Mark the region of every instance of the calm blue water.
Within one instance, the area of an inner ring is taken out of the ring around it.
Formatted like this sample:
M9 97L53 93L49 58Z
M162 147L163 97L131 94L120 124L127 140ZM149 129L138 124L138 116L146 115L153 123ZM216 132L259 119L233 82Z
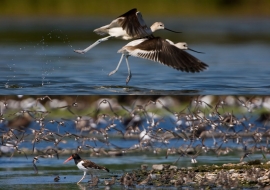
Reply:
M192 49L205 52L205 54L200 54L188 51L193 55L209 65L209 69L201 73L184 73L152 61L131 57L129 61L133 77L126 87L125 82L127 75L127 67L124 59L118 72L112 76L107 75L116 67L121 55L116 52L128 42L115 39L102 43L84 55L75 54L72 49L84 49L100 37L96 35L88 38L87 32L91 33L94 28L107 23L109 19L98 23L84 27L86 21L78 24L67 23L60 25L44 25L43 30L39 32L34 40L26 37L18 42L14 39L4 40L0 43L1 52L0 89L1 94L261 94L270 94L270 86L268 82L270 78L269 53L270 45L269 40L264 34L270 27L265 20L239 20L221 19L222 23L217 19L212 19L209 24L205 19L201 22L194 20L180 20L181 25L174 26L172 21L168 20L168 24L172 29L183 31L183 34L169 34L164 31L156 33L175 42L186 41ZM69 34L75 30L85 32L74 37ZM24 33L36 31L38 28L31 29L27 24Z

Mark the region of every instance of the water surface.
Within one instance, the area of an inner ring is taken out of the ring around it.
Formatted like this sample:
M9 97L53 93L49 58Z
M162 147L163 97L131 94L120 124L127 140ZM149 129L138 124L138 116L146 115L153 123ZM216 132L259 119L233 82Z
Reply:
M107 75L116 67L121 55L116 52L128 42L115 39L102 43L84 55L74 54L73 49L84 49L100 37L91 33L94 28L106 23L108 19L95 20L87 19L77 22L67 20L44 22L43 28L38 21L31 20L22 25L17 26L15 22L2 22L5 27L0 30L5 37L0 46L2 50L0 54L1 73L0 86L1 94L187 94L258 94L262 95L270 93L269 82L270 70L269 63L270 57L269 50L270 44L266 32L270 27L266 19L238 19L222 18L195 20L197 19L173 19L165 21L167 26L176 30L183 31L183 34L174 34L163 31L157 32L157 36L171 39L175 42L184 41L188 43L189 47L198 51L202 51L206 54L200 54L189 51L188 52L209 65L208 70L200 73L184 73L152 61L131 57L129 61L133 77L127 86L125 82L128 71L124 60L118 72L112 76Z

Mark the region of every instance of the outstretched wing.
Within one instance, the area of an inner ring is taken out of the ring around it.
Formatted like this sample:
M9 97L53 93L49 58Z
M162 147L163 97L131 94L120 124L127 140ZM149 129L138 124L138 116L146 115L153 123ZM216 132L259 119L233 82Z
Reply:
M199 72L204 70L209 66L185 51L178 48L171 44L166 40L159 37L155 37L143 41L143 42L137 45L133 46L126 46L126 48L129 53L129 55L142 58L147 59L158 62L173 68L179 70L187 72Z
M137 9L133 9L120 16L116 19L118 23L126 32L126 33L134 38L140 38L144 37L149 36L152 34L151 29L148 27L143 19L142 15Z

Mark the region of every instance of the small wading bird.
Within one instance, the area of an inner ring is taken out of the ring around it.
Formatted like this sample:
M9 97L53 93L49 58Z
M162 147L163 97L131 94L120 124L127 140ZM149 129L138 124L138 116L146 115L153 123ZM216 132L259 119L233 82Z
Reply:
M119 50L118 49L118 53L122 53L122 55L116 69L109 73L109 76L117 72L118 69L121 64L123 58L125 55L128 71L128 76L126 80L126 84L129 82L132 76L128 61L128 57L131 56L137 57L150 60L164 64L177 70L188 72L199 72L204 70L209 66L198 59L184 51L185 49L194 51L196 50L189 49L185 43L178 43L174 44L172 41L158 37L153 37L151 38L146 38L134 40L130 42ZM197 52L200 53L202 52Z
M89 171L91 175L92 179L93 179L92 171L95 170L104 170L108 172L109 172L109 169L106 168L102 166L100 166L89 160L80 159L82 158L77 154L76 153L72 154L67 160L66 159L64 163L66 163L71 160L74 159L74 161L78 168L79 169L83 171L84 171L84 175L83 176L77 183L78 185L85 177L87 172Z
M111 180L104 180L105 187L106 186L111 186L115 184L116 179L117 178L113 176Z
M100 43L104 41L106 41L111 38L116 38L124 40L128 40L141 38L148 37L153 37L152 33L158 30L162 30L162 29L177 33L181 33L182 32L177 32L166 28L162 22L155 22L150 28L146 25L140 12L136 9L132 9L114 20L109 24L99 28L95 29L94 32L100 35L103 35L108 34L109 36L100 39L85 49L83 50L73 50L76 52L82 54L86 53L88 51Z

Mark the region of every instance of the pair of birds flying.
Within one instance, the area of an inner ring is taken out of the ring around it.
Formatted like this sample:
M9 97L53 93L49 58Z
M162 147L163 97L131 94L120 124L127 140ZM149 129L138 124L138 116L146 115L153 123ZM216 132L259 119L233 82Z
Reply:
M176 44L169 40L158 37L154 37L153 32L164 29L172 32L176 32L165 27L164 24L160 22L155 22L150 28L146 25L140 12L136 9L132 9L114 20L109 24L99 28L95 29L94 32L100 35L110 34L108 36L100 39L85 49L83 50L73 50L76 52L81 54L85 53L100 43L107 40L111 38L117 38L125 40L130 40L135 39L120 49L117 53L122 53L122 55L116 69L109 73L109 76L117 72L118 69L121 64L124 55L126 60L128 71L128 76L126 80L127 85L132 76L130 68L128 61L129 56L139 57L161 63L177 70L188 72L198 72L202 71L209 66L183 50L189 50L201 53L194 50L188 48L187 44L181 42Z

